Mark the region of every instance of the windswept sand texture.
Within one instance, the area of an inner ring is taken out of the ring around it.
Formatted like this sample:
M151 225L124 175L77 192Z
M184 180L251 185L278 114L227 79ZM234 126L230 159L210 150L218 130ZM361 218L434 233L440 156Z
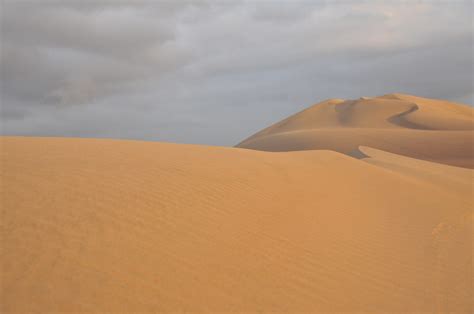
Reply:
M113 140L3 137L1 141L2 268L1 312L152 312L156 311L195 312L309 312L328 311L361 312L472 312L473 170L409 158L368 147L358 147L359 160L333 151L265 152L245 149ZM448 105L430 110L432 102L426 104L431 120L423 121L424 103L417 103L419 110L397 118L399 122L379 121L374 117L392 117L413 107L413 101L394 99L390 95L379 108L373 108L371 99L362 105L330 101L273 128L288 131L318 121L337 131L340 125L366 126L360 130L402 132L395 139L402 141L404 132L433 132L440 150L431 150L433 158L468 163L471 157L461 145L470 144L469 109ZM399 121L404 121L440 131L406 130ZM450 112L456 119L448 121L440 118L439 110ZM365 111L375 115L364 122ZM353 113L339 115L335 108ZM290 140L281 134L281 141ZM442 135L450 141L441 142Z
M465 105L401 94L390 94L379 97L363 97L357 100L331 99L313 106L267 128L259 132L240 143L237 147L268 151L289 151L323 149L328 149L351 155L361 146L368 146L411 157L457 166L474 168L474 112L472 108Z

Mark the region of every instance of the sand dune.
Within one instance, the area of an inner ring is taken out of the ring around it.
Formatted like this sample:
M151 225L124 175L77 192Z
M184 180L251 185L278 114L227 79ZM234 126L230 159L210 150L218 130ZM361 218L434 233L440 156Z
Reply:
M2 259L1 312L151 312L155 311L198 312L298 312L338 311L397 312L472 312L472 229L473 217L472 170L400 156L369 147L357 147L360 160L332 151L265 152L244 149L112 140L2 137L1 141ZM421 120L425 104L416 102L418 109L398 118L432 129L410 130L392 121L363 120L366 110L388 118L414 108L411 101L387 99L380 108L369 108L370 100L360 101L353 105L336 100L308 109L307 113L262 132L252 143L266 143L275 131L297 134L298 126L311 127L316 120L346 136L338 127L344 125L363 130L360 136L365 138L367 129L383 130L394 137L416 138L416 132L432 132L437 139L443 137L443 145L454 142L451 147L429 157L468 162L470 155L460 148L470 127L469 110L447 104L440 109L453 114L453 120L439 119L438 108L429 111L430 120ZM352 114L341 114L333 109L338 106L343 111L351 110Z
M237 147L269 151L283 151L327 149L350 154L360 146L368 146L403 155L451 165L474 168L474 122L473 109L465 105L401 94L391 94L385 96L370 98L365 97L355 100L331 99L313 106L259 132L238 144Z

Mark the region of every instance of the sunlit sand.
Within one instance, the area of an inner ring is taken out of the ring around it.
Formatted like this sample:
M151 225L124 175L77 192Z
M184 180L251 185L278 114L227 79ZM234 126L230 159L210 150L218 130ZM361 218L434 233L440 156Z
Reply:
M367 312L472 312L472 279L473 169L473 119L471 108L446 102L396 94L352 101L331 100L310 108L259 133L233 148L132 141L66 138L1 137L2 269L2 312L148 312L165 311L188 312L316 312L320 311Z

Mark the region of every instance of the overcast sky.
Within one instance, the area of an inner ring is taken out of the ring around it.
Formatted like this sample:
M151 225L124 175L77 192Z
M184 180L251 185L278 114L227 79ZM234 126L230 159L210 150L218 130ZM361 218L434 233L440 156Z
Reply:
M233 145L260 129L306 107L328 98L354 98L400 92L473 104L473 1L438 1L213 1L40 1L2 0L1 5L1 123L3 134L19 135L106 137L220 145Z

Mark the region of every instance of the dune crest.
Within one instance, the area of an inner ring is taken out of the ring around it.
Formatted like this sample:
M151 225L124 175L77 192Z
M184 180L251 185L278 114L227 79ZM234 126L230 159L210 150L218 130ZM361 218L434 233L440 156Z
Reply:
M365 97L355 100L330 100L322 102L298 113L259 132L238 144L237 147L268 151L287 151L321 149L334 150L349 155L360 146L368 146L411 157L457 166L474 168L474 122L473 109L465 105L401 94L390 94L378 97Z
M358 148L365 156L357 159L332 151L308 151L273 153L244 149L145 142L89 139L1 137L2 258L1 307L2 312L301 312L472 312L472 170L403 157L366 147Z

